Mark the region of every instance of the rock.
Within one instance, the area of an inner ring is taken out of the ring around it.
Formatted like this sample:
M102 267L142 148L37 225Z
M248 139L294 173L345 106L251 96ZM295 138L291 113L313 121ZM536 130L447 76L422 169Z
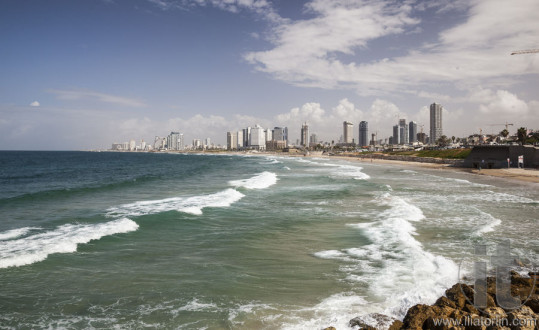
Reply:
M349 321L350 327L357 326L361 329L367 330L376 329L376 327L381 327L385 328L393 324L397 320L388 316L382 314L376 313L372 313L365 316L357 317Z
M389 326L388 330L399 330L403 328L403 322L399 321L401 320L396 320Z
M336 328L331 326L332 327L328 327L323 330L338 330Z
M525 302L525 306L529 306L534 313L539 313L539 299L538 297L534 297Z
M446 306L452 308L457 308L455 302L446 297L442 296L436 301L434 305L441 307Z
M358 329L361 330L376 330L376 328L369 325L364 322L362 318L358 317L355 318L350 320L349 323L350 327L358 326Z
M533 312L531 308L527 306L522 306L522 307L507 314L507 318L508 324L511 330L534 330L536 326L537 320L537 315Z
M487 318L492 319L501 319L507 317L507 315L503 309L499 307L488 307L482 311L482 315Z
M464 308L466 304L473 303L474 289L468 285L461 283L457 283L452 287L445 292L447 298L454 302L456 306L456 308L460 309Z
M479 312L478 309L472 305L468 304L467 303L463 310L470 313L471 314L477 314L478 316ZM487 302L488 304L488 299Z
M432 318L433 320L436 318L447 318L455 309L445 306L444 307L423 305L424 304L419 304L410 308L407 313L403 321L402 329L419 329L423 328L423 325L427 319Z

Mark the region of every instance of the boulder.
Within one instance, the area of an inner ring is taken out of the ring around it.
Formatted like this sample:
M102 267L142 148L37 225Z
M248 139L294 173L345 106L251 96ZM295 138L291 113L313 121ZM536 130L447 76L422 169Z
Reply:
M538 321L537 316L532 310L532 309L527 306L522 306L522 307L507 314L508 324L511 330L534 330Z
M539 297L533 297L525 302L525 306L528 306L534 313L539 314Z
M457 283L450 288L446 290L445 294L447 298L455 303L456 308L460 309L464 308L466 304L473 303L474 289L470 286L466 284L461 283Z
M395 323L396 319L390 317L382 314L376 313L372 313L365 316L357 317L349 321L350 327L357 326L361 329L368 330L372 329L376 329L376 327L381 327L385 328Z

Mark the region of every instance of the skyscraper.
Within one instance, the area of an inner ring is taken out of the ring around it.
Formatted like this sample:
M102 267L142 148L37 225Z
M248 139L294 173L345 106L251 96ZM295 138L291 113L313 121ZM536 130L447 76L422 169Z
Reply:
M364 121L361 121L359 124L359 135L358 144L360 147L369 145L368 138L368 122Z
M250 129L250 133L249 146L258 150L265 150L266 144L266 135L264 129L258 124L254 126L256 127Z
M343 143L350 144L353 142L353 125L351 122L345 121L343 123Z
M238 144L237 140L238 134L238 132L227 132L227 150L233 150L237 149Z
M399 119L399 131L400 139L399 144L408 144L409 142L409 134L408 126L406 123L406 119Z
M273 130L273 140L276 141L285 141L285 148L288 144L287 142L288 138L287 136L288 131L287 127L275 127Z
M430 144L435 144L438 139L443 135L442 126L442 114L443 108L441 104L434 103L430 105Z
M301 131L301 146L308 147L309 147L309 137L310 139L309 132L309 128L307 124L305 122L302 126Z
M394 125L393 128L392 144L400 144L399 126L400 125Z
M409 142L412 143L417 142L417 123L414 121L410 121L408 125L409 129Z

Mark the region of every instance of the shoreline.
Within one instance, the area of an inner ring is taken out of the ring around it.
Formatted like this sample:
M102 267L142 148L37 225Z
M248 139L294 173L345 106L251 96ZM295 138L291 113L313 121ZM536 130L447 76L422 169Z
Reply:
M264 156L300 157L312 158L335 159L363 163L374 164L397 165L409 167L444 170L484 176L507 180L520 183L539 183L539 170L531 169L514 168L502 169L481 169L453 166L451 164L430 162L424 162L397 160L378 158L364 158L353 156L338 156L291 154L268 152L251 153L241 152L228 152L225 154L241 155Z

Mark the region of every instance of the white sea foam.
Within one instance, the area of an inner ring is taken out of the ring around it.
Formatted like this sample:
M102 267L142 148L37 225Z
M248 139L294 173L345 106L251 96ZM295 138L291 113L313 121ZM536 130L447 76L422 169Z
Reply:
M117 207L108 208L107 216L112 217L139 216L170 211L175 211L198 215L202 214L202 209L209 207L228 207L246 196L234 189L230 188L220 192L212 194L187 197L176 197L159 200L143 201L121 205Z
M127 218L123 218L112 221L96 224L68 224L60 226L53 230L33 235L15 240L4 241L0 242L0 268L4 268L18 266L26 265L45 260L50 254L57 253L70 253L76 251L78 244L84 244L101 238L105 236L129 232L137 230L139 226L133 221Z
M457 280L458 269L456 264L452 261L424 250L423 245L414 237L417 235L413 223L424 220L425 217L421 209L402 198L385 192L373 202L386 209L373 218L374 222L354 224L349 226L359 229L372 243L359 247L340 250L322 251L314 254L318 257L339 260L348 262L339 268L346 273L346 280L368 284L371 296L385 299L381 302L369 306L375 309L369 312L380 312L384 314L402 319L407 309L418 303L433 303L444 291ZM368 314L368 310L364 310L364 314Z
M229 184L237 188L242 187L248 189L264 189L269 187L277 183L277 175L274 173L265 171L247 179L229 181Z
M0 241L14 239L25 235L32 230L38 230L42 228L34 227L22 227L24 228L19 228L5 231L0 233Z
M210 310L214 310L219 309L217 305L213 303L204 303L197 301L199 300L195 298L185 305L178 308L174 311L195 311Z
M362 172L363 168L358 166L338 164L324 163L314 163L323 167L331 167L332 169L330 175L338 177L352 178L358 180L366 180L370 178L370 176ZM318 171L326 171L326 169L321 169Z

